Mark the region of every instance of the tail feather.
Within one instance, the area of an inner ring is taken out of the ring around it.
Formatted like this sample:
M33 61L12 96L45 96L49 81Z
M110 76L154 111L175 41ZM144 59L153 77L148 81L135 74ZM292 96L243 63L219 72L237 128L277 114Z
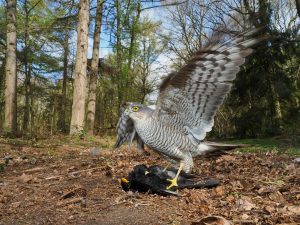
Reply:
M233 150L237 148L249 147L248 146L250 145L242 144L230 144L211 142L206 141L201 143L198 146L198 151L196 155L203 155L211 153L219 155L222 154L227 151Z

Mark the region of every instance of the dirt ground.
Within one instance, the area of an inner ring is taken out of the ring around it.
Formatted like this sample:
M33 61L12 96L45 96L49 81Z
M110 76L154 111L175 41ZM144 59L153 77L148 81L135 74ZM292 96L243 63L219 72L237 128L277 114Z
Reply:
M204 189L180 190L180 197L171 196L165 197L148 194L125 192L120 188L120 178L126 176L133 167L138 164L152 165L157 164L163 165L167 163L149 149L149 156L140 156L135 149L129 151L125 145L118 151L112 151L110 147L99 147L95 144L84 145L52 141L30 144L8 142L5 138L0 140L0 224L101 224L106 225L135 224L139 225L146 224L204 224L199 222L201 218L210 215L222 216L234 224L300 224L300 164L295 161L293 157L268 153L260 154L235 152L216 158L195 158L195 173L205 177L218 178L221 183L219 187L211 189Z

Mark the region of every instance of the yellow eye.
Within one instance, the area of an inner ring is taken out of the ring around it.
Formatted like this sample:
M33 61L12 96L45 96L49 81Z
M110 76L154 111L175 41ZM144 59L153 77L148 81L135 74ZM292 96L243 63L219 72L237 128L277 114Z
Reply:
M133 112L137 112L139 109L139 107L137 106L133 106L135 107L132 107Z

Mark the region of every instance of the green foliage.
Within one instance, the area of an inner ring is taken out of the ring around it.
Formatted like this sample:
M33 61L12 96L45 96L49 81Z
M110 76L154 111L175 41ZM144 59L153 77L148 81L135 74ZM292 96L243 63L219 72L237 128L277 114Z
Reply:
M156 89L157 82L156 69L153 65L158 62L158 58L166 49L166 42L162 41L157 35L161 28L161 23L152 21L148 17L139 18L138 12L139 8L138 1L125 1L121 1L121 8L123 9L121 15L122 30L121 35L121 43L120 50L115 38L112 44L114 50L104 62L106 69L100 71L101 77L98 83L97 91L96 118L96 127L109 128L115 127L118 119L119 106L123 103L129 101L146 103L148 95ZM111 28L114 35L117 35L116 30L116 24L114 23ZM118 51L121 51L121 59L118 59Z
M169 47L174 50L178 50L181 56L173 60L181 65L194 51L204 43L207 37L206 29L219 19L220 14L213 10L213 1L208 1L210 7L204 7L200 1L194 1L183 4L181 10L173 13L174 21L179 23L172 35L167 34L161 23L141 13L142 8L148 7L152 3L138 0L105 0L102 39L110 39L113 52L100 63L100 74L97 85L96 119L95 123L96 132L114 134L114 128L118 120L119 106L126 101L149 103L149 96L158 88L161 65L158 63L160 54L166 53ZM299 25L288 9L288 25L283 29L283 20L276 18L280 13L275 1L259 6L264 1L252 1L254 15L252 23L256 25L262 21L268 24L270 34L274 37L265 46L259 47L253 55L247 59L247 63L243 66L234 83L232 91L215 119L215 127L210 137L229 138L261 137L279 135L295 137L300 134L300 66ZM29 103L29 121L30 129L26 131L28 136L56 134L61 131L59 124L62 112L62 79L65 41L68 34L70 43L67 68L68 72L66 100L64 109L65 115L66 129L69 129L72 102L73 84L72 74L74 65L75 51L73 47L77 20L78 1L27 0L17 2L17 27L18 103L18 129L22 132L22 126L26 109ZM0 125L3 121L4 93L4 74L6 35L6 4L3 0L0 4ZM116 11L116 2L120 2L120 16ZM187 30L186 37L179 32L181 27ZM120 22L120 35L117 31L118 18ZM29 84L25 83L25 76L30 76ZM228 6L222 1L222 5L226 11ZM116 43L119 34L120 46ZM86 133L77 139L86 138ZM242 14L237 21L243 21Z
M242 152L265 153L270 152L281 154L283 153L291 155L299 156L300 154L300 138L299 136L293 136L295 137L278 138L280 137L276 138L254 139L245 139L230 141L228 141L228 143L237 144L246 144L250 146L243 148L240 149L241 153Z
M238 75L234 83L233 89L226 101L224 106L225 110L233 109L228 122L233 125L227 132L230 135L240 137L256 137L268 135L270 136L280 134L289 133L291 134L300 132L299 127L300 106L294 103L299 101L297 95L300 91L296 88L299 84L299 78L295 78L296 69L299 69L290 61L299 61L297 54L299 51L299 45L294 42L297 36L293 36L290 32L280 33L275 30L271 32L275 38L268 42L267 46L259 48L249 59Z

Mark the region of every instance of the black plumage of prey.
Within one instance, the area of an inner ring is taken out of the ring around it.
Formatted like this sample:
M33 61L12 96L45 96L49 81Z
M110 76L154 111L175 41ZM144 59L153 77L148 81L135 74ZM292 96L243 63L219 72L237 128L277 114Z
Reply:
M134 128L138 135L145 144L163 156L172 163L179 163L179 168L176 176L172 179L169 188L170 189L174 186L178 186L177 181L181 170L190 173L193 167L193 157L213 151L215 148L202 142L208 132L212 129L216 112L231 89L232 83L240 69L240 66L244 64L245 58L253 52L253 47L270 37L266 36L257 36L263 28L253 30L223 41L217 40L221 37L218 33L212 37L212 41L206 48L199 50L177 73L172 73L164 79L160 87L160 91L155 110L149 108L140 104L131 104L124 112L133 122Z
M127 178L121 178L121 185L123 190L127 191L131 190L140 192L145 193L147 192L166 196L169 195L179 195L177 191L178 189L189 188L211 188L216 187L220 182L212 178L208 179L200 179L196 176L192 174L188 174L183 172L179 175L178 180L178 187L174 185L171 189L167 189L170 183L167 180L174 178L176 174L176 169L165 169L160 166L154 166L148 167L144 165L137 165L129 174Z

